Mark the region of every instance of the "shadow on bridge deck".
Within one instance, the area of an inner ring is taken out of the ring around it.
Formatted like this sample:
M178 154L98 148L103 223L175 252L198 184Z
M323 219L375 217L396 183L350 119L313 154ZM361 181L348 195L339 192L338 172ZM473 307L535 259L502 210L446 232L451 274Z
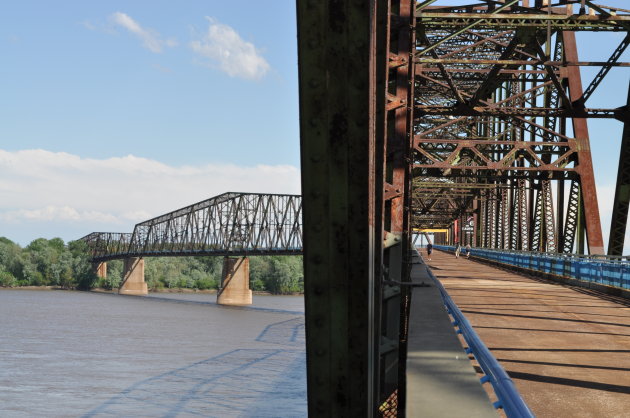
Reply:
M556 284L536 278L530 278L461 257L457 259L451 254L435 250L431 261L426 262L471 323L480 337L507 371L525 400L536 415L542 417L627 416L630 406L630 301L601 294L593 291Z

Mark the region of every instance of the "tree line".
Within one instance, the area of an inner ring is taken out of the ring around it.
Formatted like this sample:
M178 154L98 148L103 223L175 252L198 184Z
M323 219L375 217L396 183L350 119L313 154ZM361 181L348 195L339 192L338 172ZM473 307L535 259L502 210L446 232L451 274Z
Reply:
M71 241L66 244L61 238L54 238L49 240L42 238L36 239L24 248L4 237L0 237L0 286L7 287L34 286L52 286L65 288L86 290L94 288L113 289L118 288L123 278L123 262L119 260L107 261L107 278L98 278L90 261L87 245L82 241ZM145 280L150 290L157 291L167 288L206 289L217 289L220 284L223 262L223 257L145 257ZM304 289L302 260L302 256L250 256L250 289L258 291L266 291L276 294L302 293Z

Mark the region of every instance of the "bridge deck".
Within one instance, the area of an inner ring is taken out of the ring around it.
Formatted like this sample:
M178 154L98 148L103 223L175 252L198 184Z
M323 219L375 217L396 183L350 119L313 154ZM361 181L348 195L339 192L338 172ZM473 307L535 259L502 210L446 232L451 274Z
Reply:
M478 334L513 379L518 389L534 413L541 417L621 417L630 414L630 301L583 289L559 285L509 272L444 252L434 251L431 261L427 263L476 330ZM427 259L424 249L421 254Z

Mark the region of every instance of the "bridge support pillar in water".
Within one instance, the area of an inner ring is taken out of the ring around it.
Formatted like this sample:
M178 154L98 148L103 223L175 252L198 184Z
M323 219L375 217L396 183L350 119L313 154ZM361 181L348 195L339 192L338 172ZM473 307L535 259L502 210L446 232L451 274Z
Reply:
M224 257L223 269L222 271L221 286L217 295L217 303L224 305L248 305L252 304L252 292L249 288L249 259L246 257Z
M144 279L144 259L138 257L125 258L124 260L123 282L118 293L128 295L148 295L148 290L147 285Z
M93 264L93 268L98 278L106 278L107 276L107 262L99 262Z

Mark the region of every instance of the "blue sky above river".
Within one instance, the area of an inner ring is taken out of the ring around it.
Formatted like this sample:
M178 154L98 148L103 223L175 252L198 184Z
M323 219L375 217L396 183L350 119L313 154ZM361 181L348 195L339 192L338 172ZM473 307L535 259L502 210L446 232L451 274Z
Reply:
M211 1L117 1L99 2L69 1L55 2L27 0L0 4L0 53L3 57L0 81L0 234L24 244L39 236L75 239L94 230L129 231L137 221L228 191L299 193L299 144L295 5L293 1L239 2Z
M0 4L0 122L0 233L24 245L38 237L74 239L96 230L129 232L136 222L226 191L299 193L299 128L295 0L243 1L239 2L188 0L183 3L163 0L109 1L105 2L25 0ZM589 121L604 232L607 236L622 126L617 121ZM629 70L615 68L588 105L592 107L617 107L625 104ZM579 34L580 55L583 60L605 60L622 38L620 34ZM606 0L606 4L623 7L627 0ZM594 71L584 68L584 83L589 83Z

